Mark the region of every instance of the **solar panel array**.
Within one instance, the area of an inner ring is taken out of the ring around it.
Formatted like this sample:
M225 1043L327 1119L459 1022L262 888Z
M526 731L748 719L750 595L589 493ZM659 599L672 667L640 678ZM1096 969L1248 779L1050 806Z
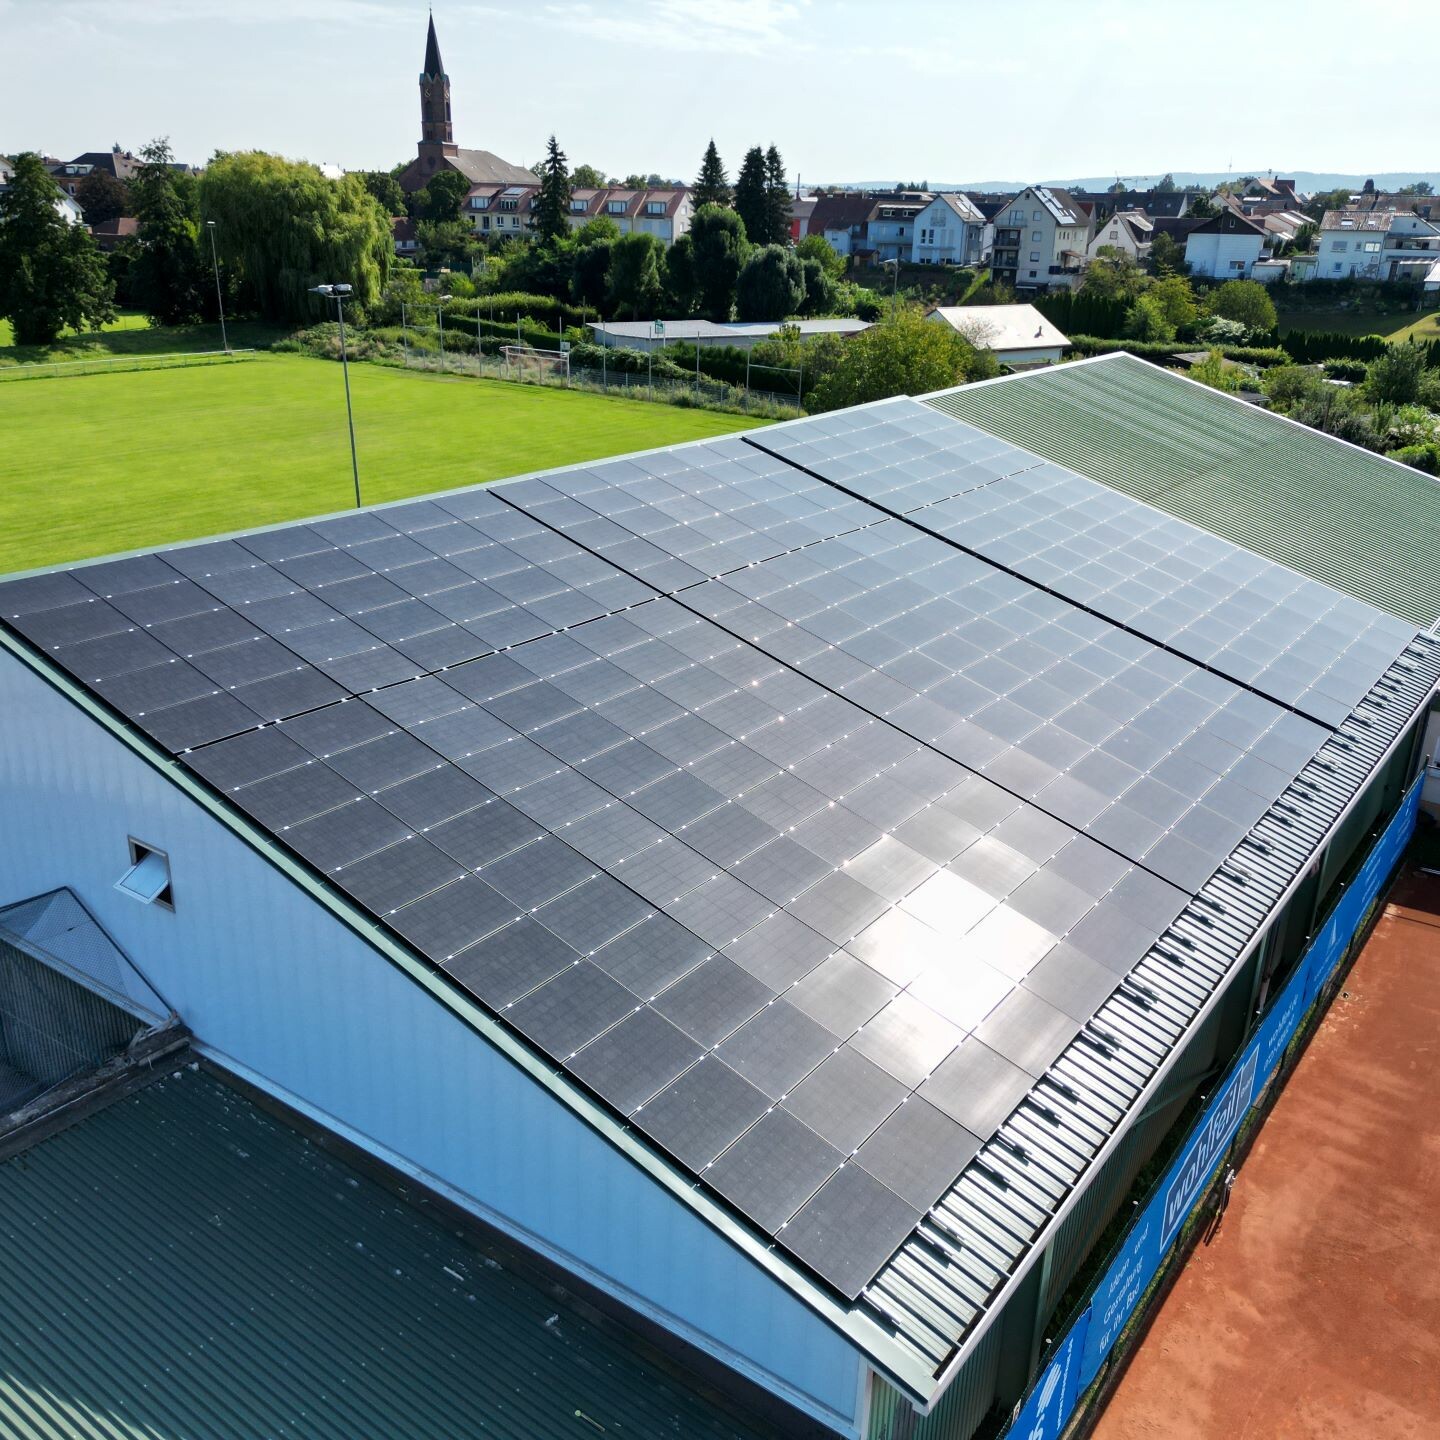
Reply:
M754 443L1133 631L1327 725L1340 724L1416 631L1405 622L1109 488L912 400L819 418L755 437Z
M447 974L837 1290L854 1298L1328 733L1324 727L743 441L731 440L0 584L0 617ZM810 433L808 423L764 437L776 449ZM895 438L868 438L864 463Z

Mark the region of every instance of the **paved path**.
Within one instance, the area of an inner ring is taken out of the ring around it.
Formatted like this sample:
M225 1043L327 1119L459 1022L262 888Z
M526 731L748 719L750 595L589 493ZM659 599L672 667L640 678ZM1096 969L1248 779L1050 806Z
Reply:
M1330 1440L1433 1440L1440 1435L1440 878L1415 872L1403 878L1239 1175L1227 1215L1210 1246L1200 1246L1171 1293L1095 1432L1096 1440Z

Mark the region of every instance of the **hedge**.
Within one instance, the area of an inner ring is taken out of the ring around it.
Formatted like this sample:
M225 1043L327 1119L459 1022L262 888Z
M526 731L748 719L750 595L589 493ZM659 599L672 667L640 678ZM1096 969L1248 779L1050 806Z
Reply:
M1066 335L1076 331L1087 337L1117 338L1123 335L1126 318L1131 302L1064 290L1039 295L1030 303Z
M1281 342L1283 349L1298 363L1320 363L1328 359L1350 359L1369 361L1383 355L1388 347L1386 340L1378 335L1353 336L1338 332L1291 330L1285 333Z
M1202 341L1189 342L1145 342L1134 340L1104 338L1087 335L1072 335L1070 339L1070 350L1081 355L1097 355L1123 351L1141 357L1163 361L1175 359L1179 355L1218 349L1225 359L1264 367L1286 363L1290 358L1283 349L1240 346L1211 346Z
M513 323L517 316L527 319L557 321L564 325L579 324L600 320L599 312L591 307L545 295L522 292L502 292L493 294L480 294L473 298L454 299L447 303L447 313L473 317L478 314L495 320Z

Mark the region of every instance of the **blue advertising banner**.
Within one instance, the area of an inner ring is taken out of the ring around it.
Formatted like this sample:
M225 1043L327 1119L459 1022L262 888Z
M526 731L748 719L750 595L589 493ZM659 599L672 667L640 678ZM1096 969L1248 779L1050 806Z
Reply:
M1068 1331L1007 1435L1007 1440L1050 1440L1068 1423L1075 1400L1093 1380L1125 1326L1174 1239L1213 1176L1241 1122L1277 1067L1303 1016L1339 962L1414 831L1422 787L1417 780L1285 987L1281 990L1197 1124L1185 1149L1165 1174L1092 1293L1089 1307Z
M1091 1311L1087 1309L1075 1322L1037 1382L1025 1404L1008 1432L1009 1440L1056 1440L1068 1422L1081 1392L1081 1360Z

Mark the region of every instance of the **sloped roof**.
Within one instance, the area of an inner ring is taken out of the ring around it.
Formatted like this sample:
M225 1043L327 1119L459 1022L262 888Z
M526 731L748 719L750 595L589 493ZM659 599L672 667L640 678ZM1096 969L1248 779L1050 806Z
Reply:
M450 164L468 178L472 184L494 183L520 185L537 185L537 178L533 172L523 167L504 160L489 151L460 148L455 155L447 157Z
M936 396L932 403L997 435L1428 629L1440 622L1440 550L1432 538L1440 532L1440 480L1254 407L1133 357L1116 355Z
M944 414L941 398L881 403L728 438L141 556L39 574L0 585L0 611L20 653L165 754L262 829L278 863L307 865L322 902L370 916L380 945L426 965L486 1012L517 1064L553 1067L557 1094L635 1156L914 1395L929 1398L1104 1148L1116 1142L1184 1035L1440 673L1413 627ZM1231 853L1270 823L1263 880L1236 881Z
M1069 344L1067 337L1031 304L1010 305L942 306L931 312L971 339L974 344L998 352L1062 348Z
M304 1437L309 1440L478 1434L513 1440L574 1434L681 1435L717 1440L768 1435L642 1357L639 1347L615 1327L599 1327L570 1304L491 1258L259 1109L213 1077L183 1068L0 1165L0 1286L7 1318L0 1428L7 1435L125 1440L175 1435Z

